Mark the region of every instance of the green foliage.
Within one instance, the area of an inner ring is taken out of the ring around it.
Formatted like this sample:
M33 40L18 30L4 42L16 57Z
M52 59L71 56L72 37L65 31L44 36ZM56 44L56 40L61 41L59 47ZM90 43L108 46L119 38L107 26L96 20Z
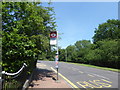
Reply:
M106 39L120 39L120 27L119 29L120 25L120 20L116 20L112 19L114 20L106 20L108 21L104 23L99 25L98 27L99 28L95 30L95 35L93 37L94 43L97 43L95 42L100 41Z
M66 54L67 54L65 50L66 49L59 49L59 61L66 61Z
M120 58L119 60L120 52L119 50L120 46L119 42L120 40L120 27L119 29L120 25L120 20L116 20L112 19L114 20L106 20L108 21L104 23L99 25L98 27L99 28L95 30L95 35L93 36L94 44L96 45L95 49L103 50L101 51L103 52L99 55L101 55L101 59L99 60L100 64L98 65L103 66L105 66L110 67L119 68L118 66L120 63Z
M114 40L108 40L110 41L103 40L105 41L100 41L96 43L99 48L97 48L93 50L89 51L89 52L86 56L87 59L90 60L90 64L92 64L102 66L113 67L118 68L118 63L120 62L119 57L118 51L119 52L118 50L119 46L118 45L118 41Z
M15 88L21 87L21 83L14 80L11 80L11 82L6 81L4 82L5 84L3 88L5 89L3 90L13 89L17 89Z
M67 52L67 61L72 61L74 59L72 58L76 56L74 56L75 52L75 46L71 45L66 48Z
M49 34L51 30L56 30L55 28L56 26L54 20L56 19L52 16L54 16L54 12L52 7L44 7L43 8L42 3L34 2L3 2L2 5L2 31L3 35L2 46L2 51L3 69L6 71L10 72L14 72L18 71L21 66L22 66L24 62L28 65L28 73L32 71L32 70L35 66L36 60L41 58L46 59L46 58L48 59L52 57L48 54L52 51L50 51L49 38Z
M97 49L93 50L90 50L86 56L85 58L89 61L89 64L98 65L102 64L100 63L104 61L101 61L104 56L103 50ZM102 66L104 64L103 62ZM102 57L102 55L103 55L103 56Z
M88 62L85 58L85 56L88 52L91 46L91 42L88 40L81 40L83 41L78 41L75 43L76 49L78 60L77 62L84 63L88 63Z
M3 39L2 37L3 42L2 45L3 45L2 49L3 49L2 53L3 59L2 57L3 63L3 67L5 71L9 71L14 72L20 68L24 62L29 66L30 62L29 64L30 60L34 60L35 59L35 55L38 54L34 52L35 48L34 47L36 46L34 42L32 42L29 38L24 35L21 35L14 32L11 32L10 34L7 32L3 32Z

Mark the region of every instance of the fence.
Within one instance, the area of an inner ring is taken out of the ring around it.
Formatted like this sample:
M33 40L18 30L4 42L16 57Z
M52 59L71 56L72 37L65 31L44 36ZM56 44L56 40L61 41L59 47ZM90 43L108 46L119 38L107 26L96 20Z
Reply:
M21 66L20 70L15 73L10 73L3 71L2 72L2 90L7 90L11 88L11 89L16 88L18 88L16 87L20 85L18 84L21 84L14 80L14 79L18 77L21 73L25 67L26 67L28 66L24 63L22 67Z

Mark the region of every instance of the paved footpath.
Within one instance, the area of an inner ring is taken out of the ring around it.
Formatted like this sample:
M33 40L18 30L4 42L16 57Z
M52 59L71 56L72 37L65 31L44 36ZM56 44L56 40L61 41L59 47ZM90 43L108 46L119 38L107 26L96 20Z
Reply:
M72 88L63 78L59 76L59 80L57 82L56 78L57 80L57 75L54 71L53 72L51 68L44 64L40 62L38 62L37 65L37 67L34 73L31 84L30 85L28 88L28 90L29 90L33 89L31 90L46 88L69 88L69 90L72 90Z

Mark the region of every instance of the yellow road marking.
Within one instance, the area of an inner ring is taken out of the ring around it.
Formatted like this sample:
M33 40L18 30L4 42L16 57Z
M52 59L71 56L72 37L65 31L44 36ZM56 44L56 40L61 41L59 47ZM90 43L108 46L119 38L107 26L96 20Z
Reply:
M88 76L93 77L95 77L93 75L89 74L88 75Z
M94 80L95 83L103 86L104 87L111 87L112 85L105 83L100 82L100 80Z
M94 85L95 83L95 87L93 88L102 88L103 86L98 84L95 82L93 81L95 80L91 81L89 79L89 83L90 82Z
M78 84L84 88L90 87L93 88L95 87L93 85L88 83L89 82L83 81L85 82L75 82ZM84 84L81 84L82 83Z
M89 88L87 87L94 88L102 88L107 87L108 88L112 86L113 85L107 84L109 83L113 83L104 79L100 79L102 80L95 80L83 81L75 82L84 88ZM103 81L107 82L105 83L101 82Z
M102 80L109 83L113 83L104 79L100 79Z
M79 71L79 73L83 73L85 72Z
M78 88L76 89L80 90L78 87L69 80L64 76L62 74L58 73L59 75L71 85L72 85L73 88ZM51 69L57 73L57 71L53 68L51 66Z

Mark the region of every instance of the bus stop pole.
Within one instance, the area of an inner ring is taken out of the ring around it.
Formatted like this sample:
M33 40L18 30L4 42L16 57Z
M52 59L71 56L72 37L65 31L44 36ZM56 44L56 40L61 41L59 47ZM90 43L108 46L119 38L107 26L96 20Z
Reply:
M56 63L57 75L57 81L59 79L58 76L58 67L59 69L58 64L59 58L58 57L59 53L58 50L59 52L58 45L58 30L57 33L57 48L56 59L57 65Z

